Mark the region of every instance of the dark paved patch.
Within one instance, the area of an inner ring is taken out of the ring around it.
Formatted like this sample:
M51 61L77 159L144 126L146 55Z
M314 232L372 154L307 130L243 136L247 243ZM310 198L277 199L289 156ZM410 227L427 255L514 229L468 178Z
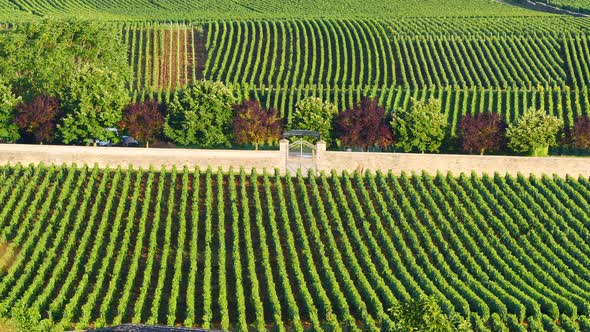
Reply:
M509 5L511 5L527 9L556 14L560 14L573 16L578 17L590 17L590 16L585 14L568 10L553 6L540 2L533 1L527 0L524 2L519 3L515 3L509 0L496 0L497 2Z
M132 324L123 324L123 325L89 330L89 331L106 332L219 332L222 330L211 330L192 328L179 327L165 326L152 325Z

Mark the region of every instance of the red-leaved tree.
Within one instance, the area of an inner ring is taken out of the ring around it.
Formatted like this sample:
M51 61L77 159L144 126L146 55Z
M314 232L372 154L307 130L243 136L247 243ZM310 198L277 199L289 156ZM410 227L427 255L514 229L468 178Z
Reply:
M351 109L347 109L339 114L336 121L337 134L344 145L349 146L361 147L365 151L368 147L377 145L384 149L393 143L393 136L391 128L385 118L385 109L379 106L376 99L363 98L356 106Z
M586 149L590 150L590 118L586 116L581 116L575 119L574 126L572 136L572 142L574 147L578 149Z
M21 104L17 107L18 113L15 120L16 125L23 131L33 134L37 143L42 144L51 140L60 116L60 107L59 102L55 97L47 96L37 96L30 102L26 104Z
M139 141L144 141L147 149L149 146L149 141L154 139L158 133L162 130L165 121L164 117L160 111L160 106L157 101L153 100L148 102L130 104L124 112L123 120L120 124L121 127L127 130L128 134Z
M240 104L234 105L233 131L236 143L241 144L249 143L254 145L256 150L258 150L259 145L266 143L271 144L279 139L281 131L281 122L278 113L275 109L268 110L261 108L258 101L245 101Z
M503 140L503 136L507 126L505 124L497 113L479 113L475 115L468 115L463 116L459 123L459 135L463 151L471 153L475 151L479 152L482 156L486 151L497 151L501 149Z

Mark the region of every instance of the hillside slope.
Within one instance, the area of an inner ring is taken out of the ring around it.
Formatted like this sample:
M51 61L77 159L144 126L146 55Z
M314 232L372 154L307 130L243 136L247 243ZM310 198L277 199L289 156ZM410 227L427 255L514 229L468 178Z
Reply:
M129 48L129 62L135 73L133 87L135 99L154 98L164 102L170 99L176 90L196 79L204 78L234 85L242 97L260 100L265 106L279 109L287 123L298 99L314 95L336 103L341 110L351 107L364 96L374 96L389 109L407 106L411 98L439 97L443 102L443 109L453 127L462 114L484 111L499 111L510 122L530 106L543 108L563 118L569 127L576 116L587 114L590 104L588 89L590 85L590 20L561 16L548 17L460 18L338 19L226 20L189 24L129 23L122 25L122 38Z
M48 1L22 0L0 0L0 20L15 20L20 18L14 10L18 9L28 19L31 13L36 16L55 16L110 20L137 20L174 21L204 19L261 18L312 18L329 17L333 18L354 17L381 17L420 16L477 16L540 15L537 13L499 4L489 0L402 0L338 0L321 1L313 0L214 0L210 1L200 0L181 1L177 0L110 0L106 1L90 0L70 0Z
M586 14L590 14L590 0L537 0L536 2L540 3L547 4L554 7L560 8L574 12Z
M578 319L583 331L588 327L590 292L590 208L590 183L588 179L533 177L422 175L332 175L308 178L268 175L224 174L209 170L148 171L102 170L89 168L0 166L0 235L3 240L0 252L0 315L19 303L67 325L82 328L94 322L99 325L139 322L245 330L249 325L258 328L345 327L374 330L392 325L387 310L396 303L426 294L437 295L445 312L455 311L471 319L478 328L489 322L493 327L507 326L512 330L525 328L522 322L554 331L556 319L569 329Z

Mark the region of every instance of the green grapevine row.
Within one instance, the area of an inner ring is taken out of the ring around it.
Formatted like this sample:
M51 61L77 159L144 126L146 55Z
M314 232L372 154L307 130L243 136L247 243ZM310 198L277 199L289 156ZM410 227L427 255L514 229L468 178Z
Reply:
M416 26L414 31L409 31L397 21L348 19L302 20L235 20L177 24L143 23L125 23L122 27L124 41L129 47L129 62L135 73L132 87L138 96L149 94L162 94L183 86L198 77L264 89L316 86L331 89L351 87L358 89L367 86L378 88L401 87L415 89L430 87L475 88L525 88L554 86L578 88L590 85L590 75L588 26L574 24L571 28L557 28L547 31L531 30L506 32L496 27L472 31L468 26L458 31L422 32L423 27Z
M590 1L586 0L537 0L537 2L546 3L550 5L572 11L577 12L588 14L590 13Z
M31 0L1 0L0 5L0 20L30 20L34 17L47 16L67 18L71 17L109 21L135 21L139 20L162 21L177 21L205 19L268 18L303 17L372 17L437 16L477 16L481 15L497 17L508 16L541 16L539 13L484 0L430 0L422 1L417 5L404 2L371 0L367 1L355 0L347 0L344 5L338 1L325 1L303 0L295 2L288 2L276 0L238 0L229 2L222 0L199 1L163 0L62 0L45 1Z
M106 169L70 166L0 166L0 234L3 241L0 254L0 315L12 315L12 308L23 305L66 325L77 328L134 322L262 331L272 326L278 330L384 330L395 324L386 309L424 295L436 295L445 313L455 312L470 319L474 327L483 330L507 329L521 331L535 327L548 330L586 328L590 313L590 230L586 222L590 217L590 180L586 178L487 175L415 174L354 173L285 177L278 173L205 170L163 170Z
M436 98L441 100L442 110L447 117L453 133L456 131L458 123L463 115L485 112L498 112L507 123L511 123L525 111L531 107L541 108L564 120L567 127L572 126L576 116L588 115L590 107L589 89L573 89L558 87L523 89L498 89L472 88L468 89L436 88L413 90L399 87L378 89L367 87L357 90L353 87L349 89L324 89L320 87L304 87L300 89L293 89L251 90L247 87L236 86L239 95L258 100L267 108L275 108L280 110L285 122L288 122L298 100L311 96L318 97L336 104L338 109L342 110L353 107L363 96L373 96L377 98L379 103L388 110L407 108L412 98L421 99Z

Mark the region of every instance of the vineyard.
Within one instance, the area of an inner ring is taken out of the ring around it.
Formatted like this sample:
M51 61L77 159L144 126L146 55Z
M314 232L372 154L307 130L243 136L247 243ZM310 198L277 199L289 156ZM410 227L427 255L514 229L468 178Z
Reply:
M134 170L16 165L0 167L0 228L3 241L0 252L0 314L10 313L10 308L23 305L68 326L82 327L127 322L141 322L239 330L275 328L279 330L327 329L378 330L393 324L386 310L396 304L425 294L436 295L445 313L454 311L469 319L479 331L493 328L558 330L557 323L567 331L590 329L590 264L589 229L586 221L590 218L590 180L583 178L484 176L360 174L285 177L272 173L221 172L208 170Z
M531 106L543 108L563 119L568 130L577 116L588 114L590 78L590 24L589 19L546 14L490 1L420 1L419 7L405 1L375 1L368 4L364 1L347 0L346 5L332 1L188 1L118 1L63 0L48 2L26 0L0 1L0 21L16 22L44 16L65 17L73 16L104 20L120 28L122 41L128 48L128 62L133 71L130 87L133 101L154 99L167 104L180 89L198 79L221 81L232 86L241 99L258 99L264 107L278 109L285 123L289 123L297 101L309 96L317 96L336 104L340 110L350 108L364 96L373 96L389 110L407 106L411 97L423 98L440 97L453 132L461 115L483 111L497 111L510 123ZM2 12L11 18L3 20Z
M304 86L353 87L369 85L380 87L401 86L411 88L431 87L508 87L559 86L582 87L590 84L588 61L590 24L586 19L540 18L537 25L530 25L531 18L513 19L397 20L313 20L217 21L201 24L126 23L123 28L123 40L128 44L131 64L136 73L134 87L139 90L165 90L181 85L196 75L209 79L257 87L300 87ZM484 28L494 23L494 29Z
M335 103L342 109L349 108L364 96L374 96L389 109L407 106L410 96L443 98L443 108L454 128L462 114L480 111L498 111L509 121L531 106L542 107L571 123L576 116L587 114L590 79L590 25L586 19L553 16L548 18L434 18L389 20L335 19L261 20L219 21L189 24L125 23L122 27L124 41L129 47L129 61L135 73L132 85L135 100L153 98L163 101L170 100L175 91L193 80L203 78L222 81L232 85L243 98L257 99L267 107L277 107L288 123L297 101L308 96L318 96Z
M546 3L550 5L569 10L582 13L589 14L590 12L590 1L586 0L540 0L536 2Z
M221 171L209 169L106 169L84 166L0 166L0 317L17 317L22 308L71 330L133 322L245 331L383 331L395 325L390 307L433 294L446 314L456 313L469 320L476 331L590 331L590 179L581 177L433 174L355 173L283 176L277 171ZM264 108L276 108L287 125L299 100L312 96L334 103L340 111L350 108L366 96L374 97L388 111L408 108L412 99L439 99L453 138L462 115L496 111L509 124L531 107L542 109L564 121L567 135L578 116L590 116L590 19L537 12L491 0L344 0L338 1L286 0L0 0L0 39L12 28L43 17L92 19L116 28L109 41L120 40L133 74L127 86L122 75L119 86L127 106L129 90L133 101L155 99L166 106L182 89L198 79L225 82L241 99L258 100ZM552 5L581 12L589 11L588 0L545 0ZM124 52L117 59L125 66ZM26 75L15 69L15 78Z
M460 89L446 88L426 88L413 90L401 88L380 89L367 86L360 89L319 89L309 88L295 89L291 88L263 90L240 90L244 97L260 100L265 107L280 109L284 117L288 122L297 101L309 96L316 96L333 102L341 109L351 108L358 100L367 95L376 96L380 103L390 109L407 109L410 104L411 98L423 99L436 98L442 100L442 110L449 120L451 132L455 133L456 126L463 115L485 112L498 112L507 123L511 123L532 106L544 109L563 120L568 127L572 126L577 116L588 115L590 104L588 89L578 90L571 90L567 87L563 89L559 88L505 89L464 88Z
M509 16L516 15L521 16L540 15L536 13L486 0L421 0L418 5L409 1L395 0L382 1L376 0L363 1L359 0L325 1L304 0L298 1L262 0L213 0L209 1L201 0L182 1L178 0L111 0L107 1L91 0L64 0L48 1L26 0L0 0L0 21L29 20L34 17L50 16L55 17L70 17L87 18L95 20L120 21L176 21L211 19L274 18L365 17L437 16Z

